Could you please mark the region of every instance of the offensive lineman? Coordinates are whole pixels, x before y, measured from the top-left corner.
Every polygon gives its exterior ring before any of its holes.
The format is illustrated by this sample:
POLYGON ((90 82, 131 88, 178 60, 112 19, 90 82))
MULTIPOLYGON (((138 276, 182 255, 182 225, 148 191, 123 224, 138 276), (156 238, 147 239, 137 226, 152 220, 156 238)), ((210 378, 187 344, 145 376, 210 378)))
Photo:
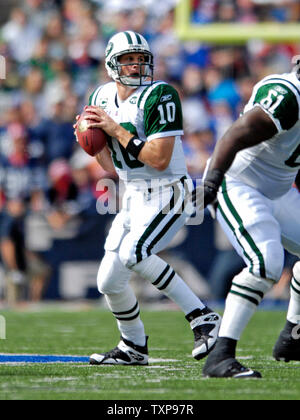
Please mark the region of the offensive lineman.
MULTIPOLYGON (((244 329, 267 291, 280 279, 284 263, 284 248, 300 258, 300 195, 296 188, 291 188, 300 166, 300 76, 295 72, 281 75, 276 74, 265 78, 255 86, 249 102, 246 106, 243 114, 232 126, 218 143, 212 156, 204 182, 204 195, 205 205, 214 204, 217 196, 218 202, 217 218, 237 251, 244 259, 248 267, 234 278, 231 289, 227 297, 225 311, 216 345, 206 361, 203 371, 204 376, 213 377, 261 377, 260 373, 242 366, 235 358, 236 346, 244 329)), ((272 352, 276 360, 300 360, 300 261, 293 267, 293 277, 290 290, 290 300, 286 324, 272 352)))
POLYGON ((136 297, 129 283, 133 271, 152 283, 182 309, 193 330, 195 343, 192 354, 198 360, 206 356, 215 344, 220 323, 220 316, 206 307, 170 266, 155 254, 164 249, 173 237, 184 224, 187 218, 185 211, 180 211, 185 205, 187 173, 181 144, 182 126, 181 104, 176 90, 162 81, 153 82, 153 57, 146 40, 140 34, 130 31, 115 34, 107 44, 105 63, 109 75, 114 81, 98 87, 90 98, 90 103, 86 110, 94 113, 94 123, 89 123, 89 127, 102 127, 111 138, 107 147, 96 157, 103 169, 111 170, 115 168, 120 178, 125 182, 126 188, 121 212, 115 218, 105 244, 105 255, 100 266, 97 279, 99 291, 104 294, 109 307, 116 319, 121 336, 118 346, 104 354, 93 354, 90 358, 90 364, 109 364, 144 365, 148 363, 147 337, 139 315, 140 311, 136 297), (153 180, 159 180, 164 189, 156 188, 153 180))

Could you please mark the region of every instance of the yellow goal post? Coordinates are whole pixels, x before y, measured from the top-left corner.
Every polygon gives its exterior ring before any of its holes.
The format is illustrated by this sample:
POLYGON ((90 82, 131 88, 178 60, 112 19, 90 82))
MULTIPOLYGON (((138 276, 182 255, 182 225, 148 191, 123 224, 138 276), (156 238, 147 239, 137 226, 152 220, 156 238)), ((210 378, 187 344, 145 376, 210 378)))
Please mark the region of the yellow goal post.
POLYGON ((191 18, 192 12, 192 0, 179 0, 175 10, 175 27, 178 37, 183 41, 197 41, 216 44, 243 44, 250 40, 255 39, 262 40, 271 43, 300 43, 300 23, 278 23, 268 22, 251 24, 239 23, 215 23, 205 24, 193 23, 191 18))

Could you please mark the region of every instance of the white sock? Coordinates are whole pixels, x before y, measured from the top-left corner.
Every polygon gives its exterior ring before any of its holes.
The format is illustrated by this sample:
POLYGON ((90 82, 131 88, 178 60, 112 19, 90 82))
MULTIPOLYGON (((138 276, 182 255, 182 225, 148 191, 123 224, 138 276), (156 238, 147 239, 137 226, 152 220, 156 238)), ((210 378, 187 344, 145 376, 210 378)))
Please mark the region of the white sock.
POLYGON ((249 301, 239 296, 229 293, 226 302, 225 310, 222 321, 219 333, 219 337, 223 337, 230 338, 236 340, 240 339, 241 335, 257 308, 257 306, 249 301))
POLYGON ((202 302, 174 270, 164 261, 156 255, 152 255, 139 263, 132 267, 132 270, 138 273, 142 277, 148 280, 166 295, 170 299, 178 305, 184 313, 185 315, 199 308, 201 311, 205 306, 202 302))
POLYGON ((288 311, 287 316, 287 320, 292 323, 295 324, 299 324, 300 322, 300 281, 296 280, 294 276, 291 281, 290 294, 290 299, 288 311))
POLYGON ((145 332, 143 323, 140 318, 139 313, 139 306, 135 295, 133 291, 129 285, 128 285, 124 291, 117 294, 113 294, 105 295, 106 300, 110 309, 115 317, 116 317, 119 330, 123 338, 133 342, 135 344, 141 346, 145 346, 146 342, 145 332))

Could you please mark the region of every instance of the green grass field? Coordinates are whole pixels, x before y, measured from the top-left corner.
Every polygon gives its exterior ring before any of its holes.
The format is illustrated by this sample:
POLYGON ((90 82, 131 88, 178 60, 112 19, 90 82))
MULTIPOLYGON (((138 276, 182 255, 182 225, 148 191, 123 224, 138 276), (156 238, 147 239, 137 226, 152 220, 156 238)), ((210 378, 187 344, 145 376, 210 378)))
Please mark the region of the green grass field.
MULTIPOLYGON (((245 364, 262 372, 263 380, 206 379, 202 377, 203 361, 197 362, 191 357, 192 343, 192 333, 181 312, 165 310, 153 312, 143 311, 142 316, 149 338, 150 365, 146 367, 92 366, 83 363, 77 364, 42 364, 0 365, 0 400, 34 400, 38 399, 49 400, 91 399, 106 400, 248 400, 300 399, 300 361, 287 364, 275 362, 272 358, 272 348, 285 321, 285 314, 281 312, 258 312, 252 320, 239 344, 238 357, 245 364)), ((30 312, 0 312, 6 318, 7 328, 7 340, 0 340, 0 353, 29 354, 83 355, 87 356, 96 351, 100 352, 109 350, 117 344, 119 337, 112 315, 105 310, 65 311, 49 309, 44 311, 30 312)))

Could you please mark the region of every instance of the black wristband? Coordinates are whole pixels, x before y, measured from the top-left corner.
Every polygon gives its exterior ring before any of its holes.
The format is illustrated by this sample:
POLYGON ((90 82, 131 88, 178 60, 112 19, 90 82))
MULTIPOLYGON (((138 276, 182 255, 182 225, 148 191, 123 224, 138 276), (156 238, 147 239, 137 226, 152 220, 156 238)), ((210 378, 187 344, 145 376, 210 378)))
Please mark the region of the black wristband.
POLYGON ((129 140, 129 141, 126 147, 126 151, 130 154, 136 159, 138 159, 139 154, 142 149, 145 145, 145 142, 139 139, 138 137, 134 136, 129 140))
POLYGON ((204 186, 210 187, 211 188, 217 192, 224 178, 224 172, 220 170, 216 169, 211 169, 213 170, 208 170, 208 171, 204 180, 204 186))

